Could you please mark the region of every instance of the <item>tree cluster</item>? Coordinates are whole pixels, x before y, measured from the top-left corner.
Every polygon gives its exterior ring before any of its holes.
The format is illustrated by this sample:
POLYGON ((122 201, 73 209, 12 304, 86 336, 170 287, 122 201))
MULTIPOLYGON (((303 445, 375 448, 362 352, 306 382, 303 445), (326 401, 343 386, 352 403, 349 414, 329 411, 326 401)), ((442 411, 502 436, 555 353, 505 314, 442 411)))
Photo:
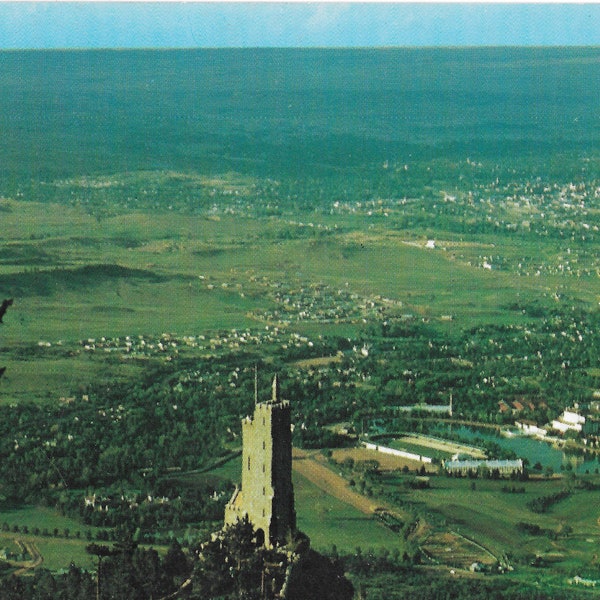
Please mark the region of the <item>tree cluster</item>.
POLYGON ((152 548, 140 548, 129 539, 124 538, 113 546, 90 544, 86 550, 97 558, 97 568, 95 573, 86 572, 72 564, 65 574, 54 574, 45 569, 37 569, 33 577, 11 577, 0 580, 0 596, 5 600, 87 600, 94 598, 101 600, 156 600, 164 598, 178 590, 191 572, 191 561, 175 541, 162 558, 152 548))

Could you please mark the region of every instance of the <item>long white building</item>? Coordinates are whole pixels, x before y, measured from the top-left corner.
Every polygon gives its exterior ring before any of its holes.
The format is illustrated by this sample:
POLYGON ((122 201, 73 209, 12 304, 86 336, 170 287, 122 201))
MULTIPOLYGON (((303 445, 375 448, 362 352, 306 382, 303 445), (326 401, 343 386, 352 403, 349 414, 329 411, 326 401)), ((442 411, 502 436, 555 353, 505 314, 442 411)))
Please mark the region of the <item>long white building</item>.
POLYGON ((509 476, 515 473, 519 474, 523 472, 523 463, 522 459, 510 460, 451 460, 443 462, 445 470, 449 473, 459 473, 462 475, 467 475, 470 473, 476 473, 480 467, 484 467, 488 469, 492 472, 497 470, 500 475, 509 476))
POLYGON ((573 410, 565 409, 563 413, 559 418, 552 421, 552 428, 564 434, 566 432, 570 430, 581 432, 585 423, 586 418, 573 410))

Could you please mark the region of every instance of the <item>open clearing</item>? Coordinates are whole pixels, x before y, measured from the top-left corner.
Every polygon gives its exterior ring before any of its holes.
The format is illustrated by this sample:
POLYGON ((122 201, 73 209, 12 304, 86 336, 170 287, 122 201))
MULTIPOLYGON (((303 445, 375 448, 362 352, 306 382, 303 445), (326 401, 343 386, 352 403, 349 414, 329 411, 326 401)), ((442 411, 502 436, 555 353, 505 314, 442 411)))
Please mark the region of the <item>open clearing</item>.
POLYGON ((306 478, 294 469, 293 479, 298 528, 309 536, 312 545, 315 549, 329 551, 334 544, 339 551, 352 552, 357 548, 372 548, 403 549, 404 540, 381 523, 371 514, 366 514, 355 506, 342 500, 306 478))
POLYGON ((458 534, 453 532, 436 532, 429 535, 425 541, 421 546, 426 555, 436 562, 442 564, 461 569, 469 569, 472 564, 477 562, 486 565, 490 566, 494 564, 496 560, 494 556, 478 545, 458 534))
POLYGON ((90 569, 95 568, 93 557, 86 552, 85 548, 91 542, 84 540, 66 539, 0 532, 0 544, 7 546, 20 541, 27 551, 31 558, 25 561, 8 560, 19 569, 15 574, 25 574, 30 571, 41 566, 52 571, 67 569, 72 562, 83 568, 90 569))
MULTIPOLYGON (((382 453, 365 448, 345 448, 333 450, 332 457, 338 462, 342 462, 349 457, 355 462, 376 460, 382 470, 400 470, 405 467, 412 471, 420 469, 424 463, 402 457, 382 453)), ((433 466, 429 464, 425 464, 425 468, 432 472, 433 466)))
POLYGON ((433 438, 429 436, 413 435, 406 435, 395 439, 399 447, 404 443, 416 446, 440 451, 452 455, 460 453, 468 454, 476 458, 485 458, 486 456, 483 451, 475 447, 449 441, 433 438))
POLYGON ((353 506, 365 514, 373 514, 379 505, 375 502, 356 492, 351 489, 345 479, 328 468, 316 461, 312 454, 298 449, 294 449, 293 458, 293 469, 301 474, 314 484, 331 495, 353 506))
MULTIPOLYGON (((389 231, 382 223, 374 222, 367 243, 355 241, 352 236, 364 228, 364 221, 352 215, 310 215, 315 224, 330 232, 325 239, 284 237, 291 230, 295 234, 304 230, 290 226, 287 217, 253 218, 225 214, 214 220, 205 216, 158 213, 151 215, 141 211, 99 219, 79 207, 10 200, 2 217, 8 237, 1 246, 6 258, 0 261, 0 288, 16 300, 3 329, 3 344, 82 339, 90 337, 160 333, 168 331, 187 335, 222 328, 262 326, 255 312, 274 307, 270 291, 285 283, 295 289, 309 283, 321 283, 367 297, 377 294, 388 299, 387 311, 394 309, 428 318, 452 313, 460 325, 482 321, 511 322, 523 320, 523 314, 503 308, 517 297, 522 301, 542 295, 555 285, 543 277, 515 279, 510 273, 488 271, 454 260, 448 251, 432 251, 405 244, 405 233, 389 231), (90 265, 117 265, 129 274, 126 278, 115 273, 85 279, 80 270, 90 265), (457 281, 461 287, 461 295, 456 295, 457 281)), ((350 323, 326 323, 308 318, 299 323, 299 327, 346 331, 350 323)), ((578 281, 582 297, 596 297, 589 280, 578 281)), ((495 240, 496 253, 503 252, 502 240, 495 240)))

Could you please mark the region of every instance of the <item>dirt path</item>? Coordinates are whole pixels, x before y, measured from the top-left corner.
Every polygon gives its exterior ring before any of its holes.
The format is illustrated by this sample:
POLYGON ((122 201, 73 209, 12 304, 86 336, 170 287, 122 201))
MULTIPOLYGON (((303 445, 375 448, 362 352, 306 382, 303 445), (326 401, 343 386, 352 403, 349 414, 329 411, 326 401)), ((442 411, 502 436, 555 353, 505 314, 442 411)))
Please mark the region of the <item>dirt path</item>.
POLYGON ((345 479, 317 461, 314 457, 314 453, 310 453, 301 449, 293 448, 293 469, 318 487, 340 500, 353 506, 365 514, 372 515, 381 504, 376 503, 351 489, 345 479))
POLYGON ((17 576, 23 575, 40 566, 43 562, 43 558, 37 546, 34 542, 26 540, 16 539, 15 542, 22 550, 27 552, 31 556, 30 560, 23 563, 19 563, 20 567, 13 574, 17 576))

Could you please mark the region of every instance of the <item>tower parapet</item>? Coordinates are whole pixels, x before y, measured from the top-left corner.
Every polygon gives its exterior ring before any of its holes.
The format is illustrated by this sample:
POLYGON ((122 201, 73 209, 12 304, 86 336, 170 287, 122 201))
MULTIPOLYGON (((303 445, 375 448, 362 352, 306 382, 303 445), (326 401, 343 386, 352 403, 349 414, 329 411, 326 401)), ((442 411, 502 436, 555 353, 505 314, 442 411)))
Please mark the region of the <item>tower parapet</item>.
POLYGON ((280 399, 278 379, 274 377, 272 387, 272 396, 269 402, 256 403, 253 416, 242 419, 242 437, 243 441, 242 462, 242 479, 241 490, 237 488, 225 510, 225 524, 232 524, 246 515, 267 547, 290 543, 296 530, 296 519, 292 480, 291 412, 289 402, 280 399))

